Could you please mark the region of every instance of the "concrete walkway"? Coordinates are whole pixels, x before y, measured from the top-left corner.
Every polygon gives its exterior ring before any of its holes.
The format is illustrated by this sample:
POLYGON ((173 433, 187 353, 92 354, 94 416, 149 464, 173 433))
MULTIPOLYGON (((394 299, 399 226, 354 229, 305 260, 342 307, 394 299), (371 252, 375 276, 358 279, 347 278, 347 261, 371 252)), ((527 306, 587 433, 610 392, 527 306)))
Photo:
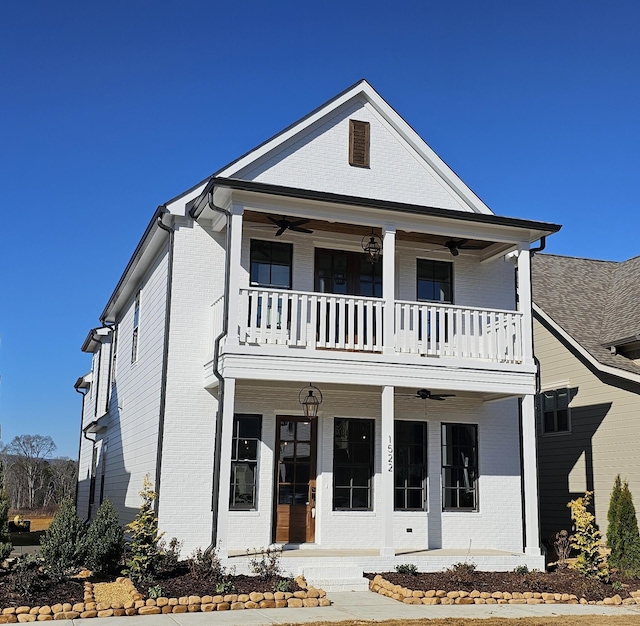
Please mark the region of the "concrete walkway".
MULTIPOLYGON (((449 618, 481 618, 498 617, 502 618, 547 617, 562 615, 637 615, 640 624, 640 605, 615 607, 588 605, 447 605, 428 606, 407 605, 372 592, 335 592, 328 594, 333 603, 331 607, 290 609, 256 609, 237 611, 122 617, 110 617, 105 622, 105 626, 166 626, 269 625, 291 623, 301 624, 323 621, 339 622, 347 620, 370 621, 381 621, 390 619, 449 618)), ((86 626, 86 620, 62 620, 57 626, 86 626)))

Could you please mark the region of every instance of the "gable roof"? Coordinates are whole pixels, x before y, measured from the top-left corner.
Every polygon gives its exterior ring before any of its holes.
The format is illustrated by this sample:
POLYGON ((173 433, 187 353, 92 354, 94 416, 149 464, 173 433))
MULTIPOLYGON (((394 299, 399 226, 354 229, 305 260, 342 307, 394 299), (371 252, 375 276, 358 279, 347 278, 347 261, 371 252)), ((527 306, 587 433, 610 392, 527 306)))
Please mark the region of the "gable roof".
POLYGON ((609 373, 640 375, 640 366, 621 354, 614 354, 609 348, 640 332, 640 283, 638 279, 640 268, 640 256, 624 262, 617 262, 544 254, 537 254, 532 261, 532 283, 534 310, 540 318, 551 324, 572 344, 582 350, 585 356, 590 356, 594 365, 607 368, 609 373), (608 368, 615 368, 619 372, 611 372, 608 368))
MULTIPOLYGON (((367 195, 370 187, 373 197, 380 199, 400 199, 410 204, 429 204, 455 210, 484 214, 493 213, 478 197, 387 102, 380 96, 366 80, 361 80, 271 138, 214 173, 213 177, 243 179, 285 186, 299 187, 352 195, 367 195), (411 169, 404 181, 397 181, 398 187, 416 185, 418 179, 424 183, 423 189, 415 190, 414 196, 398 198, 397 190, 388 189, 390 197, 383 197, 384 190, 400 177, 397 172, 390 172, 388 167, 381 167, 377 172, 371 171, 363 188, 368 192, 359 194, 338 187, 330 189, 329 184, 337 184, 339 178, 314 166, 309 155, 308 144, 319 139, 327 142, 322 145, 321 152, 337 149, 329 137, 341 123, 345 123, 351 115, 358 116, 363 115, 379 126, 381 133, 386 136, 385 151, 392 147, 397 150, 395 158, 389 160, 401 172, 411 169), (305 185, 287 179, 283 169, 289 174, 292 170, 303 171, 301 178, 305 185), (386 176, 390 179, 377 190, 371 185, 386 176), (282 166, 283 161, 297 159, 288 169, 282 166), (427 194, 440 199, 440 203, 435 203, 427 194)), ((363 180, 367 171, 351 168, 351 178, 363 180)))

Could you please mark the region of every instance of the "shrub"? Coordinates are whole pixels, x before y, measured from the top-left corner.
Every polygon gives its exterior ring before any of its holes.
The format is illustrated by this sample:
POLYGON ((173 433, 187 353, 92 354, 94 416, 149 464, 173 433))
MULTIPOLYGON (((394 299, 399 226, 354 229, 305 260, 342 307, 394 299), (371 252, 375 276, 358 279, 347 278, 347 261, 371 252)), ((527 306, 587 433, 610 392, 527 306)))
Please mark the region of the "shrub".
POLYGON ((291 580, 286 578, 279 578, 274 582, 273 587, 273 592, 289 592, 291 587, 291 580))
POLYGON ((528 574, 529 574, 530 570, 526 564, 524 565, 519 565, 514 568, 514 573, 518 575, 524 576, 528 574))
POLYGON ((406 575, 416 576, 418 573, 417 566, 411 562, 406 564, 400 564, 395 567, 397 573, 401 574, 406 575))
POLYGON ((18 559, 12 571, 12 575, 9 579, 9 590, 14 593, 24 596, 30 595, 39 591, 42 589, 42 581, 38 573, 40 563, 38 558, 34 555, 27 554, 18 559))
POLYGON ((158 531, 158 521, 153 509, 153 505, 156 495, 152 488, 148 475, 144 479, 143 488, 140 493, 142 503, 136 517, 127 527, 132 536, 125 564, 126 568, 123 573, 128 576, 134 583, 142 585, 149 582, 154 575, 162 568, 163 556, 159 544, 162 535, 158 531))
POLYGON ((567 505, 571 510, 571 516, 574 523, 574 533, 569 537, 571 546, 578 551, 578 556, 572 567, 587 577, 598 578, 607 582, 609 575, 605 561, 600 552, 600 544, 601 534, 594 524, 595 516, 587 510, 594 492, 586 492, 584 496, 571 501, 567 505))
POLYGON ((11 554, 12 546, 8 530, 8 514, 10 502, 9 501, 8 495, 4 489, 0 489, 0 565, 11 554))
MULTIPOLYGON (((252 572, 260 578, 264 580, 279 578, 282 573, 280 560, 282 549, 275 547, 270 547, 262 549, 249 560, 249 564, 252 572)), ((246 554, 250 554, 249 549, 246 554)))
POLYGON ((164 541, 160 541, 159 548, 163 557, 163 561, 162 568, 165 570, 172 570, 176 568, 179 562, 180 554, 183 543, 173 536, 167 545, 164 541))
POLYGON ((216 583, 223 582, 228 579, 228 575, 220 560, 217 555, 217 551, 214 547, 203 551, 201 548, 197 548, 191 555, 188 560, 189 569, 193 577, 199 580, 210 581, 216 583))
POLYGON ((86 528, 82 520, 78 517, 74 503, 70 498, 66 498, 61 504, 50 525, 41 540, 41 549, 40 553, 44 563, 44 571, 55 579, 60 580, 77 571, 84 563, 84 539, 86 528))
POLYGON ((109 500, 104 500, 98 509, 95 518, 89 527, 84 539, 85 565, 95 573, 104 573, 116 571, 122 559, 124 544, 124 532, 122 527, 119 523, 119 517, 115 508, 109 500))
POLYGON ((156 599, 163 596, 164 594, 162 587, 160 585, 156 585, 148 588, 148 594, 147 592, 148 597, 152 599, 156 599))
POLYGON ((607 542, 611 550, 608 563, 628 575, 635 575, 640 573, 640 534, 638 528, 637 518, 632 496, 627 481, 621 482, 617 475, 611 497, 608 516, 609 522, 607 533, 607 542))
POLYGON ((454 564, 449 568, 444 571, 449 575, 452 582, 462 584, 471 584, 474 579, 473 575, 476 569, 476 564, 464 561, 454 564))
POLYGON ((560 569, 567 567, 567 560, 569 556, 571 547, 569 538, 569 534, 567 530, 562 530, 555 534, 555 539, 553 543, 557 556, 557 567, 560 569))

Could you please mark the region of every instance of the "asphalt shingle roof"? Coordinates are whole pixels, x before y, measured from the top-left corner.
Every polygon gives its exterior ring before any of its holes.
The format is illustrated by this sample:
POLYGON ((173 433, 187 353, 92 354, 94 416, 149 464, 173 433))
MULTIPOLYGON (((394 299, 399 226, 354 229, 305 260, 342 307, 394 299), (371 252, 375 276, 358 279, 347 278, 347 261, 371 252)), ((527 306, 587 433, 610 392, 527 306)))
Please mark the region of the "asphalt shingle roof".
POLYGON ((602 364, 618 368, 625 371, 640 374, 640 367, 623 355, 613 354, 604 344, 613 344, 617 341, 636 335, 640 330, 640 256, 624 262, 617 262, 542 254, 538 254, 532 260, 532 285, 534 302, 569 335, 602 364))

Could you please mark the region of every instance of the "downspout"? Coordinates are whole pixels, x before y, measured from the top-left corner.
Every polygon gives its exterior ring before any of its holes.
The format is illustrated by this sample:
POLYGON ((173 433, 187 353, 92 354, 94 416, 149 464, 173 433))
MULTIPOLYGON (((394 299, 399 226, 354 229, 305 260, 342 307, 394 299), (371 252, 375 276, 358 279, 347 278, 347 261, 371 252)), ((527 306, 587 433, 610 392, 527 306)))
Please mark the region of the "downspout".
POLYGON ((212 515, 212 534, 211 543, 204 552, 210 552, 216 548, 218 535, 217 525, 218 521, 219 503, 222 436, 222 425, 224 401, 225 383, 224 378, 219 369, 219 360, 220 344, 223 338, 227 335, 228 329, 229 303, 231 235, 231 213, 227 210, 214 204, 213 189, 208 192, 208 203, 212 210, 224 215, 226 219, 225 266, 225 275, 223 291, 223 309, 222 330, 214 340, 213 372, 219 382, 218 389, 218 402, 214 440, 214 452, 212 486, 212 501, 211 505, 212 515))
POLYGON ((170 320, 172 292, 173 259, 174 255, 174 229, 163 224, 163 216, 166 212, 166 204, 162 212, 157 219, 157 224, 159 228, 169 233, 169 244, 167 277, 166 290, 164 338, 160 398, 159 417, 157 450, 155 484, 154 488, 156 495, 154 502, 154 510, 156 517, 158 514, 160 493, 162 458, 165 416, 169 342, 170 320))

